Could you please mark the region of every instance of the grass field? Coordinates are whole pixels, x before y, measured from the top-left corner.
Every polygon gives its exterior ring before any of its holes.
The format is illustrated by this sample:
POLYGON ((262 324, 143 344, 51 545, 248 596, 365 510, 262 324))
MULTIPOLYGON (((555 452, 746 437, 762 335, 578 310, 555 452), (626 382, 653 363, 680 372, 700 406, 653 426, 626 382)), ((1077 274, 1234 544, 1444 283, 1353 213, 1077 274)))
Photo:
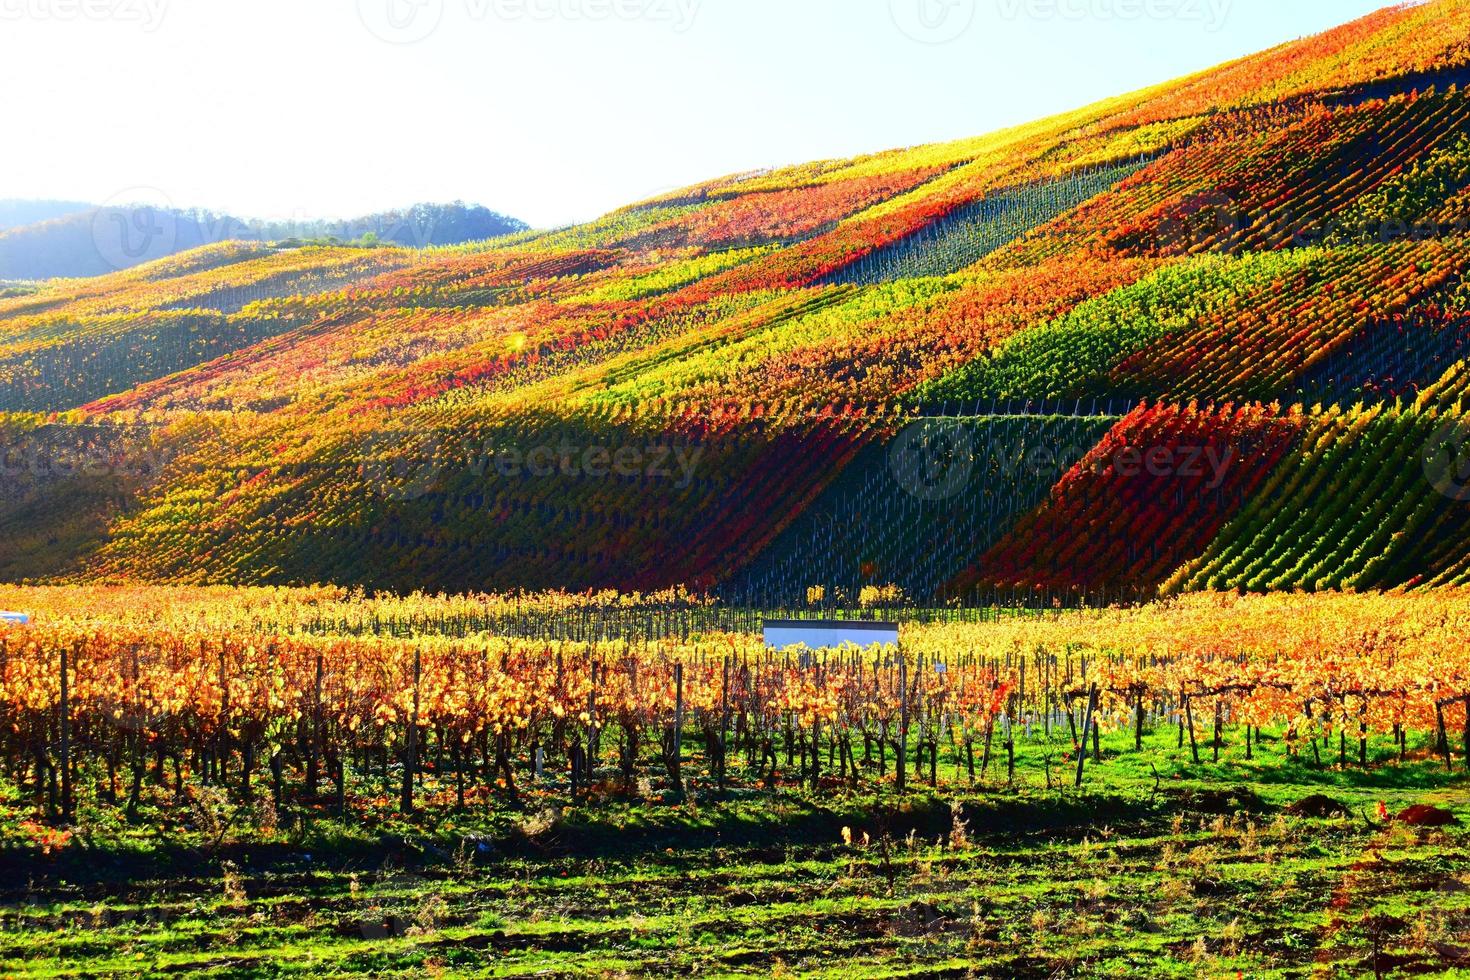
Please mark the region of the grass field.
POLYGON ((1141 753, 1122 735, 1103 741, 1103 762, 1088 765, 1084 790, 1075 792, 1066 736, 1020 741, 1014 785, 1001 765, 976 790, 942 767, 937 791, 923 785, 900 797, 888 787, 812 797, 785 785, 719 794, 695 781, 682 804, 645 777, 637 799, 609 798, 573 808, 564 784, 547 775, 516 809, 478 799, 459 813, 447 788, 411 821, 397 815, 389 799, 363 796, 345 824, 309 807, 235 806, 205 790, 151 788, 135 824, 113 810, 84 813, 70 837, 28 822, 15 788, 6 787, 0 951, 5 975, 96 976, 128 973, 253 976, 470 974, 488 976, 1256 976, 1470 975, 1470 837, 1460 825, 1429 829, 1383 818, 1413 804, 1433 804, 1470 819, 1466 780, 1419 746, 1400 764, 1386 738, 1368 767, 1336 767, 1336 751, 1284 760, 1270 733, 1249 762, 1240 744, 1225 747, 1221 762, 1195 765, 1171 726, 1152 730, 1141 753), (1348 815, 1315 819, 1283 812, 1313 793, 1344 803, 1348 815))

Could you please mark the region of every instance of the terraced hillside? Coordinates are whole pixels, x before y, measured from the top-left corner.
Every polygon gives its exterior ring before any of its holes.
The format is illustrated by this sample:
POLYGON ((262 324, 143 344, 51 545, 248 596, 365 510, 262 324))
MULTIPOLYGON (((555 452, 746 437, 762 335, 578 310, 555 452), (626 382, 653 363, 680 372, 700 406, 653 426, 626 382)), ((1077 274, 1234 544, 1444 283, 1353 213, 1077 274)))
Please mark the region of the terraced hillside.
POLYGON ((917 601, 1042 592, 1054 602, 1201 588, 1358 588, 1470 581, 1470 518, 1462 482, 1470 253, 1470 0, 1402 6, 1198 75, 988 136, 718 179, 627 207, 587 225, 428 250, 222 243, 98 279, 55 281, 0 298, 1 575, 242 583, 335 583, 394 589, 651 588, 683 584, 754 602, 797 603, 814 587, 847 594, 890 584, 917 601))

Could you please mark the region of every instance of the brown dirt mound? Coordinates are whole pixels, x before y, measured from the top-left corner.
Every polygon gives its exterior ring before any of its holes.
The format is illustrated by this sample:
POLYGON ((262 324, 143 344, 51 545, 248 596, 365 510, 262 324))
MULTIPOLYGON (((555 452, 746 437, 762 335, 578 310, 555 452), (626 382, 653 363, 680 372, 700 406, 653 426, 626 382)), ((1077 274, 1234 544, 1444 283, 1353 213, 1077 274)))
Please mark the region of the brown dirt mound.
POLYGON ((1292 816, 1324 819, 1351 816, 1350 811, 1341 803, 1331 798, 1321 794, 1313 794, 1287 807, 1284 812, 1292 816))
POLYGON ((1445 943, 1435 943, 1434 948, 1436 952, 1447 965, 1456 966, 1470 966, 1470 948, 1462 947, 1445 943))
POLYGON ((1261 813, 1270 809, 1268 804, 1259 796, 1248 788, 1240 787, 1231 789, 1166 789, 1163 794, 1181 808, 1201 814, 1231 816, 1240 813, 1261 813))
POLYGON ((1458 819, 1450 812, 1430 805, 1415 805, 1404 810, 1397 815, 1395 819, 1399 821, 1413 826, 1440 827, 1458 824, 1458 819))

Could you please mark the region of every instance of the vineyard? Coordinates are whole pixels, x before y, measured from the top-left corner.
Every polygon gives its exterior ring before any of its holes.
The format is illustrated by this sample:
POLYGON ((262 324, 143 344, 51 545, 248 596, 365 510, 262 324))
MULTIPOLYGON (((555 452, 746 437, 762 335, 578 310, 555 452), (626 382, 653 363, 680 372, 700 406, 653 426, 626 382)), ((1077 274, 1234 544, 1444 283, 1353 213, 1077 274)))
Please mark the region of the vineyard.
MULTIPOLYGON (((56 623, 0 633, 7 768, 16 785, 31 785, 52 815, 72 820, 80 791, 135 815, 145 780, 186 794, 185 777, 228 788, 247 801, 267 787, 277 804, 315 800, 327 782, 339 814, 348 806, 348 789, 379 779, 412 812, 426 781, 464 808, 467 798, 517 797, 517 785, 561 768, 574 798, 609 776, 628 793, 653 772, 678 797, 687 779, 723 788, 736 781, 829 788, 888 778, 939 785, 940 771, 972 788, 1003 764, 1013 781, 1016 741, 1066 726, 1075 763, 1079 788, 1103 732, 1129 731, 1141 750, 1145 731, 1175 724, 1198 764, 1203 741, 1217 762, 1227 736, 1251 757, 1253 741, 1269 727, 1286 757, 1333 747, 1338 763, 1367 765, 1386 741, 1402 760, 1411 746, 1470 768, 1470 663, 1445 653, 1470 614, 1470 597, 1455 591, 1428 596, 1233 601, 1210 595, 1157 611, 1025 616, 984 626, 940 622, 909 630, 901 649, 775 654, 745 634, 723 633, 538 641, 469 632, 464 611, 443 614, 444 603, 403 602, 373 613, 370 632, 335 630, 310 596, 270 592, 253 600, 249 627, 240 614, 214 610, 232 594, 218 590, 182 604, 144 590, 101 597, 116 612, 55 617, 56 623), (1312 637, 1306 625, 1340 617, 1341 636, 1312 637)), ((709 605, 686 600, 671 621, 685 631, 709 605)), ((47 594, 21 593, 22 605, 46 610, 47 594)), ((88 597, 61 593, 63 605, 91 607, 88 597)), ((668 603, 634 596, 634 613, 668 603)))
POLYGON ((1193 76, 984 136, 721 177, 651 197, 584 224, 430 248, 341 241, 221 242, 95 278, 0 285, 0 584, 0 687, 0 975, 340 976, 1343 977, 1469 974, 1470 551, 1470 0, 1401 5, 1193 76), (893 621, 897 646, 774 649, 763 641, 766 620, 893 621))
POLYGON ((1423 479, 1429 455, 1457 451, 1470 264, 1464 2, 1441 1, 1393 10, 1202 75, 988 136, 721 178, 634 204, 584 225, 441 248, 226 241, 97 279, 38 283, 0 298, 0 521, 9 542, 0 570, 10 580, 357 586, 399 592, 694 588, 746 606, 793 607, 814 587, 834 596, 881 589, 923 605, 1128 604, 1195 589, 1391 588, 1463 582, 1469 563, 1455 459, 1434 462, 1443 479, 1423 479), (1121 475, 1112 456, 1136 449, 1143 458, 1178 457, 1188 471, 1121 475), (1220 469, 1199 480, 1194 463, 1214 453, 1220 469))
POLYGON ((293 942, 311 942, 319 967, 348 972, 470 966, 489 949, 511 974, 583 970, 590 954, 639 973, 693 960, 735 974, 766 972, 782 956, 815 966, 823 945, 821 925, 794 947, 769 936, 789 915, 805 922, 820 891, 843 895, 841 921, 867 923, 847 934, 843 962, 869 972, 899 961, 937 970, 967 956, 998 973, 1022 956, 1053 965, 1279 970, 1285 963, 1455 964, 1464 914, 1404 875, 1463 881, 1463 837, 1422 825, 1456 820, 1470 766, 1470 665, 1457 651, 1470 611, 1464 591, 1252 598, 1205 593, 1160 606, 1092 611, 975 613, 909 610, 898 648, 771 651, 747 630, 757 619, 690 593, 368 597, 333 588, 0 587, 0 604, 35 610, 32 625, 0 627, 0 756, 7 794, 0 861, 15 855, 112 898, 88 914, 65 885, 30 885, 24 910, 9 910, 4 941, 11 953, 62 972, 126 946, 154 969, 222 970, 211 922, 236 922, 229 962, 274 970, 293 942), (134 875, 165 876, 171 894, 221 890, 177 862, 184 846, 223 877, 222 895, 206 911, 155 903, 128 884, 134 875), (693 916, 718 933, 741 920, 744 940, 723 952, 712 939, 657 939, 668 928, 645 919, 650 907, 693 916), (1449 916, 1424 933, 1346 913, 1392 901, 1449 916), (1274 916, 1247 910, 1254 880, 1272 882, 1301 912, 1274 916), (709 877, 714 906, 660 884, 667 876, 709 877), (1315 849, 1312 818, 1339 816, 1333 834, 1351 849, 1315 849), (631 890, 600 917, 587 906, 602 882, 631 890), (572 902, 549 932, 523 911, 548 902, 572 902), (1145 899, 1126 882, 1178 876, 1177 890, 1145 899), (83 868, 98 852, 135 869, 122 879, 83 868), (1008 905, 1047 926, 1017 934, 1002 926, 1008 905), (1357 847, 1390 850, 1405 864, 1376 866, 1354 859, 1357 847), (738 913, 745 888, 771 909, 738 913), (165 828, 146 846, 127 827, 165 828), (1280 878, 1279 862, 1315 884, 1280 878), (1141 902, 1142 915, 1120 916, 1122 904, 1141 902), (1081 950, 1071 929, 1091 921, 1081 950), (1050 845, 1028 835, 1050 824, 1050 845))

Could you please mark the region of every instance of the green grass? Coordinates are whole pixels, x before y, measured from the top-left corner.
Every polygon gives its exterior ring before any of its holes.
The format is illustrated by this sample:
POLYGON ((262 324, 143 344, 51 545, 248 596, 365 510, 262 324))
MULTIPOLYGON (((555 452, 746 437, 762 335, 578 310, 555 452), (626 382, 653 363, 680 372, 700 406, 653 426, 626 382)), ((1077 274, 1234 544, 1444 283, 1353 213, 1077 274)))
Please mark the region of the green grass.
POLYGON ((1195 764, 1173 729, 1160 728, 1135 753, 1130 735, 1104 740, 1104 762, 1088 762, 1084 791, 1071 790, 1070 742, 1021 742, 1014 786, 1007 786, 1004 755, 974 790, 945 759, 938 789, 920 785, 901 795, 874 783, 815 796, 787 787, 717 792, 695 781, 691 798, 677 805, 652 786, 648 797, 571 805, 561 784, 547 781, 522 810, 480 800, 464 813, 434 808, 409 820, 367 803, 345 824, 317 813, 281 812, 274 833, 257 826, 267 815, 216 802, 233 829, 206 835, 207 813, 155 788, 137 825, 89 804, 70 843, 47 854, 19 827, 32 805, 10 786, 2 795, 4 850, 0 854, 0 973, 9 976, 168 974, 248 976, 443 975, 501 976, 1145 977, 1250 976, 1470 975, 1470 837, 1461 826, 1435 830, 1377 824, 1376 809, 1432 802, 1470 820, 1465 781, 1419 751, 1405 764, 1389 760, 1387 743, 1367 769, 1284 759, 1274 740, 1251 762, 1232 744, 1217 763, 1195 764), (1348 805, 1352 819, 1314 820, 1284 816, 1282 807, 1319 791, 1348 805))

